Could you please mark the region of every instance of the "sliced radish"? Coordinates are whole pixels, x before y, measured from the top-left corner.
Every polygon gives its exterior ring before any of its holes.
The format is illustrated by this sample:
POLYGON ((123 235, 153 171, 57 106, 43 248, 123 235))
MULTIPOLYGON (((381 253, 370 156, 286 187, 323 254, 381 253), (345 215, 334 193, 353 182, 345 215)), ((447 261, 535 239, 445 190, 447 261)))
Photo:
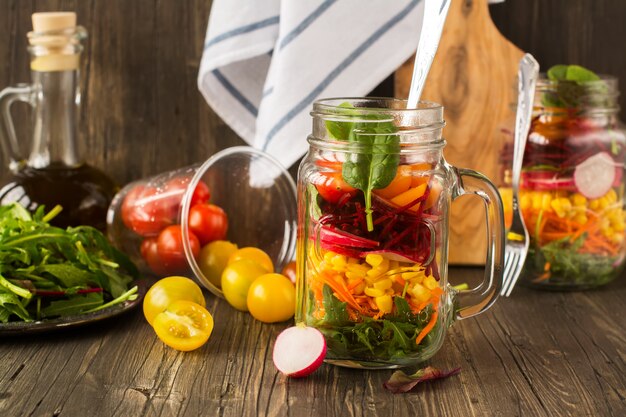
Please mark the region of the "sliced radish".
POLYGON ((325 338, 320 331, 312 327, 307 327, 303 325, 298 325, 286 329, 280 333, 276 340, 273 351, 273 361, 276 367, 281 373, 294 378, 307 376, 320 367, 325 357, 327 349, 325 338))
POLYGON ((538 191, 554 191, 558 190, 573 191, 575 190, 575 182, 573 178, 569 177, 557 177, 557 174, 553 172, 536 171, 534 172, 526 172, 521 175, 520 187, 523 189, 528 189, 538 191))
POLYGON ((323 243, 327 243, 333 245, 341 245, 350 247, 369 248, 374 248, 379 246, 379 242, 358 236, 338 229, 327 226, 322 226, 320 230, 320 239, 323 243))
POLYGON ((574 181, 577 189, 581 194, 590 199, 599 198, 608 192, 611 188, 614 182, 616 174, 616 167, 613 158, 606 152, 600 152, 588 158, 580 164, 576 166, 574 174, 574 181))

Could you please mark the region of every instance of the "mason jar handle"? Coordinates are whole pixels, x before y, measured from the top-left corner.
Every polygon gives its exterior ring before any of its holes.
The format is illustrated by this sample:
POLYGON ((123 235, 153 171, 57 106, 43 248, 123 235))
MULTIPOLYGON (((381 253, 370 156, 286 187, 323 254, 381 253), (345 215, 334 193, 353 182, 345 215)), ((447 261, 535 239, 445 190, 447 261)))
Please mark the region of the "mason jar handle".
POLYGON ((6 88, 0 92, 0 130, 3 136, 0 141, 0 145, 4 154, 8 156, 11 169, 21 160, 17 136, 15 130, 12 116, 10 110, 13 103, 17 101, 29 103, 33 108, 35 103, 33 94, 34 90, 33 86, 26 84, 18 84, 18 85, 6 88))
POLYGON ((477 315, 487 310, 497 299, 501 291, 503 276, 503 266, 505 242, 505 229, 502 203, 499 192, 487 177, 473 170, 453 168, 457 176, 458 184, 453 195, 453 200, 462 195, 474 194, 482 198, 485 206, 487 231, 487 252, 484 278, 481 284, 473 289, 460 291, 456 294, 458 302, 456 313, 456 320, 462 320, 477 315))

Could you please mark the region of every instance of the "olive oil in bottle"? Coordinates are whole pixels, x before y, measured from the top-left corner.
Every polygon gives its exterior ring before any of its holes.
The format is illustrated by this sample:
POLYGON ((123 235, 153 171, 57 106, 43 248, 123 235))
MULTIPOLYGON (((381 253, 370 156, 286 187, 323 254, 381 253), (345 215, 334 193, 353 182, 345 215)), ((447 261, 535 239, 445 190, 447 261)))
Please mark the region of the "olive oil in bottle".
POLYGON ((80 103, 79 78, 79 59, 82 48, 81 41, 87 36, 84 28, 77 26, 75 12, 33 13, 33 31, 28 33, 32 84, 6 88, 0 94, 0 107, 7 108, 15 101, 25 101, 33 107, 33 134, 29 156, 22 159, 10 112, 4 112, 0 117, 0 126, 4 135, 2 146, 4 154, 8 156, 10 173, 4 179, 0 188, 0 205, 17 201, 32 212, 43 204, 49 210, 60 204, 64 210, 51 222, 59 227, 90 225, 104 231, 106 227, 106 213, 110 202, 118 189, 113 181, 101 171, 87 164, 79 157, 76 144, 78 119, 80 103))

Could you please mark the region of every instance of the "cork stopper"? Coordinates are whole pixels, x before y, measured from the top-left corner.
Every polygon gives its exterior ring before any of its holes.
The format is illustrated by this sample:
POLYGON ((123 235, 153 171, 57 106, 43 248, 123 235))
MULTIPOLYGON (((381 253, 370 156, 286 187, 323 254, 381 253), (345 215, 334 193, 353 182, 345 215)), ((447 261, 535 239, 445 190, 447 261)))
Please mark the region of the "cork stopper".
POLYGON ((52 31, 62 31, 68 29, 76 28, 76 13, 72 12, 41 12, 32 14, 33 32, 38 33, 52 31))
POLYGON ((79 57, 81 49, 80 40, 86 36, 84 29, 76 24, 76 12, 42 12, 32 14, 33 31, 27 34, 31 46, 30 51, 32 56, 31 63, 31 69, 35 71, 57 71, 76 70, 79 65, 79 57))

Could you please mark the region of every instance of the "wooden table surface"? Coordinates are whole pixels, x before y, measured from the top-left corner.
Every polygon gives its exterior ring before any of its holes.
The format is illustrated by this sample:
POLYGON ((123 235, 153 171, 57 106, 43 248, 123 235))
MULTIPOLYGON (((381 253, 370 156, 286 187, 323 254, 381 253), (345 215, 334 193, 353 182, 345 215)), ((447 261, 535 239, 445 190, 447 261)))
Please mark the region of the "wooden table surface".
MULTIPOLYGON (((570 293, 540 292, 519 287, 509 299, 501 299, 484 315, 455 324, 450 330, 443 348, 429 363, 443 369, 461 366, 460 375, 422 385, 413 393, 393 395, 381 387, 392 371, 361 371, 325 365, 307 379, 294 380, 278 374, 272 363, 272 347, 277 334, 288 325, 265 325, 233 309, 223 300, 207 294, 207 304, 215 319, 215 328, 210 341, 196 352, 181 353, 166 347, 157 338, 139 309, 107 322, 54 334, 34 336, 4 337, 0 339, 0 416, 350 416, 626 416, 626 274, 601 290, 570 293)), ((482 273, 479 269, 451 268, 451 280, 456 282, 472 280, 482 273)))

